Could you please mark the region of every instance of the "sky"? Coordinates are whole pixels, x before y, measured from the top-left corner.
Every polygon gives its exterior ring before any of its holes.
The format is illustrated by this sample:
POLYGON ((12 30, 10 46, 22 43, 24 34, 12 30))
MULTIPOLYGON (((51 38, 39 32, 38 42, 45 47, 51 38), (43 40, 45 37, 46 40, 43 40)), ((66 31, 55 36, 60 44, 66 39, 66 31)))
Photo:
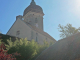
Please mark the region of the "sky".
MULTIPOLYGON (((54 39, 59 40, 60 38, 59 36, 60 32, 58 30, 58 25, 60 24, 64 26, 69 23, 73 25, 72 26, 77 28, 80 27, 80 0, 35 0, 36 4, 42 7, 43 11, 45 15, 44 16, 43 22, 44 24, 43 23, 44 27, 44 31, 46 32, 54 38, 54 39)), ((31 1, 32 0, 0 0, 0 32, 2 32, 2 34, 6 34, 15 21, 16 20, 16 16, 21 15, 23 15, 24 10, 30 5, 31 1)))

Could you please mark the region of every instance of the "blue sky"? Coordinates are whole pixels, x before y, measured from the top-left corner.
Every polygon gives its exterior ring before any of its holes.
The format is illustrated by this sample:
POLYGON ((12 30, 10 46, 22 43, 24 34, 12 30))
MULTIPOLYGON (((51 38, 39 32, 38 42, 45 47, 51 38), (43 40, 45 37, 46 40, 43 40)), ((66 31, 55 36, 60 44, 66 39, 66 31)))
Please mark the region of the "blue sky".
MULTIPOLYGON (((57 29, 59 24, 64 25, 66 25, 68 23, 73 24, 71 25, 77 28, 80 27, 80 0, 35 0, 36 4, 42 7, 43 11, 45 15, 44 16, 44 21, 43 19, 44 25, 44 31, 50 34, 54 39, 59 40, 60 39, 59 34, 60 34, 58 30, 59 29, 57 29)), ((26 7, 30 5, 31 0, 0 0, 0 31, 4 34, 8 33, 7 32, 15 21, 16 20, 16 16, 21 15, 23 15, 23 13, 26 7)))

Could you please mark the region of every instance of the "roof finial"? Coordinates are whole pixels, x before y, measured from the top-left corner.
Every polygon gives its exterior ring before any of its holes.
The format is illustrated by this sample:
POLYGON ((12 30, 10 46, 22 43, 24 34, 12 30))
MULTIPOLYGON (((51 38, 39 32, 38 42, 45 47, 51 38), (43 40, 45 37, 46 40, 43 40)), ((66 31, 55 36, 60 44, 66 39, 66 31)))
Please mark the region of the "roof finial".
POLYGON ((31 0, 33 1, 35 0, 31 0))
POLYGON ((31 4, 36 4, 34 0, 32 0, 31 4))

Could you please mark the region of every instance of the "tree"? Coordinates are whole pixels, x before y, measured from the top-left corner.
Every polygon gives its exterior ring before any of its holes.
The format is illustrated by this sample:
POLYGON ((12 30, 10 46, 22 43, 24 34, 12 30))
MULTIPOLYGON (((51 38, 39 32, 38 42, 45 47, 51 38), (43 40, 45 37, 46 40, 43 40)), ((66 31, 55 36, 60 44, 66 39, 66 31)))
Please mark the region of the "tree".
POLYGON ((58 27, 59 32, 61 32, 60 37, 63 38, 68 37, 72 35, 80 32, 80 26, 78 29, 74 27, 73 28, 71 24, 67 24, 66 26, 62 26, 61 24, 58 25, 59 29, 58 27))
POLYGON ((16 59, 17 60, 35 60, 35 59, 40 53, 54 43, 49 44, 46 40, 44 40, 44 44, 42 45, 39 44, 33 40, 29 41, 25 38, 26 39, 17 39, 13 42, 12 43, 11 38, 7 40, 8 44, 5 45, 7 50, 8 50, 8 54, 11 54, 16 52, 20 53, 21 56, 17 56, 16 59))

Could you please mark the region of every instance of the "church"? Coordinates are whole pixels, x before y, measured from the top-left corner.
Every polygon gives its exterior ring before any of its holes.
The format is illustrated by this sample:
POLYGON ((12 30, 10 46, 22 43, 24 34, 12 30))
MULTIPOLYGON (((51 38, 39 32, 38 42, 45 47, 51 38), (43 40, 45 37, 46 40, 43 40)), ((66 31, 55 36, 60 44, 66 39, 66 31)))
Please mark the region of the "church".
POLYGON ((43 27, 43 18, 44 14, 42 8, 40 6, 36 5, 35 1, 33 0, 32 0, 30 4, 24 11, 23 16, 21 15, 16 16, 16 20, 7 33, 7 35, 13 36, 21 38, 27 38, 28 41, 29 39, 29 41, 33 39, 38 43, 40 44, 44 44, 43 43, 45 39, 47 42, 56 42, 56 40, 48 34, 49 33, 44 32, 43 27))

